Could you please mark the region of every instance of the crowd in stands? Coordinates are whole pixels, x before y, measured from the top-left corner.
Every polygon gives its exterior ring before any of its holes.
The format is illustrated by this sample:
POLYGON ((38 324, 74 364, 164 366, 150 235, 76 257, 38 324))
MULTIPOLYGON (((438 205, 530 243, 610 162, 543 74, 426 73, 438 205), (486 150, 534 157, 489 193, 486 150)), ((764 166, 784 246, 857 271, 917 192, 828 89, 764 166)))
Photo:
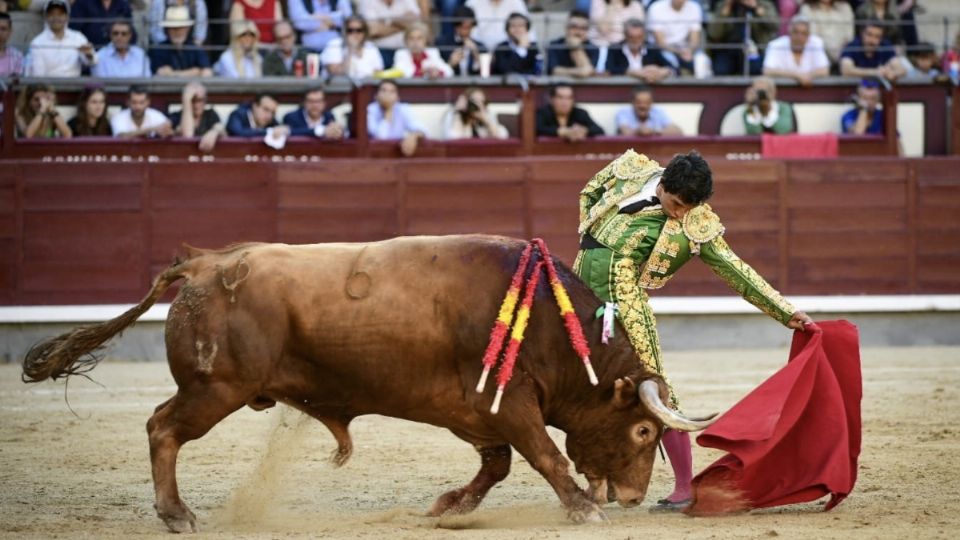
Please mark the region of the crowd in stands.
MULTIPOLYGON (((201 148, 212 149, 220 135, 251 137, 305 135, 334 139, 350 136, 327 111, 319 85, 306 92, 302 107, 278 122, 276 100, 266 93, 239 107, 224 123, 206 104, 206 89, 199 81, 209 77, 252 79, 264 77, 383 78, 366 116, 371 138, 400 140, 404 154, 412 153, 425 133, 390 79, 516 74, 584 78, 610 75, 632 77, 640 84, 616 118, 616 134, 638 136, 682 134, 666 112, 655 104, 653 85, 673 77, 739 75, 758 76, 745 95, 744 123, 748 133, 791 133, 796 125, 790 104, 777 100, 774 79, 791 79, 804 86, 832 74, 862 78, 853 109, 841 120, 845 133, 882 133, 882 114, 877 113, 881 89, 876 79, 895 81, 904 77, 957 77, 960 70, 960 32, 951 47, 940 54, 932 44, 919 42, 913 18, 917 0, 572 0, 562 36, 546 42, 537 36, 529 13, 542 8, 540 0, 165 0, 47 0, 42 3, 43 31, 32 39, 26 54, 9 44, 13 22, 3 7, 37 5, 26 0, 0 0, 0 76, 125 78, 182 77, 185 81, 182 110, 169 117, 150 107, 149 96, 142 87, 131 87, 126 107, 107 121, 104 90, 93 84, 81 94, 76 117, 67 122, 57 114, 55 89, 47 85, 27 85, 20 94, 16 112, 18 134, 23 137, 68 137, 72 136, 163 137, 173 135, 201 137, 201 148), (138 36, 133 9, 147 12, 147 23, 138 36)), ((576 104, 573 85, 557 84, 550 88, 549 101, 536 112, 536 133, 574 141, 603 134, 603 130, 576 104)), ((505 138, 508 132, 487 109, 485 92, 473 87, 459 96, 444 116, 444 135, 450 139, 470 137, 505 138)))

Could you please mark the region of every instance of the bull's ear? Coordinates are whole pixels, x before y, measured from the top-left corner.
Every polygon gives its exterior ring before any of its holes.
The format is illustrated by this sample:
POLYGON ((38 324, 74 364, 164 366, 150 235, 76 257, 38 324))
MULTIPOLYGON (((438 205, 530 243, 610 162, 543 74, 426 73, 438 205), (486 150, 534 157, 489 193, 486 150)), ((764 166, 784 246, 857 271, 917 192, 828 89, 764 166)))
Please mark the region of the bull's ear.
POLYGON ((638 400, 636 390, 636 385, 629 377, 623 377, 615 381, 613 400, 614 407, 623 408, 634 406, 638 400))

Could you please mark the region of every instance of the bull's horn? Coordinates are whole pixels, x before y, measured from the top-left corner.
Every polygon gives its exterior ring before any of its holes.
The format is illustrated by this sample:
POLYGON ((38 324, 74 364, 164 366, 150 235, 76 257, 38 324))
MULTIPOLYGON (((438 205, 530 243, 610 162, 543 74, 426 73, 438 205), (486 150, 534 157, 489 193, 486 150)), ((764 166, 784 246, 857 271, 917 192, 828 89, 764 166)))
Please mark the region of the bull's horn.
POLYGON ((717 414, 702 418, 691 419, 682 415, 665 405, 660 397, 658 382, 649 379, 642 382, 638 390, 640 400, 650 411, 656 417, 666 426, 680 431, 691 432, 704 430, 714 422, 717 414))

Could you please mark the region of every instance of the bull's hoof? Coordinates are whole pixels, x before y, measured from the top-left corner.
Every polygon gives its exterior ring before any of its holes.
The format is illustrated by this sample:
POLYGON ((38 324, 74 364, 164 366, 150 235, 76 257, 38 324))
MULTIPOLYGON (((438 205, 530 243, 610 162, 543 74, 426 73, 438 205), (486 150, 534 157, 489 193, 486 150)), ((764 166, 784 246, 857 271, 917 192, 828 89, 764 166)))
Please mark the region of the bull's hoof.
POLYGON ((462 488, 447 492, 439 497, 427 513, 429 517, 437 517, 445 515, 457 515, 469 513, 475 509, 479 504, 482 499, 462 488))
POLYGON ((174 533, 194 533, 199 532, 195 515, 189 510, 185 510, 185 513, 175 515, 171 514, 157 513, 164 522, 170 531, 174 533))
POLYGON ((601 508, 596 503, 588 503, 590 504, 582 508, 571 510, 567 513, 570 520, 577 524, 592 523, 608 523, 609 519, 601 508))

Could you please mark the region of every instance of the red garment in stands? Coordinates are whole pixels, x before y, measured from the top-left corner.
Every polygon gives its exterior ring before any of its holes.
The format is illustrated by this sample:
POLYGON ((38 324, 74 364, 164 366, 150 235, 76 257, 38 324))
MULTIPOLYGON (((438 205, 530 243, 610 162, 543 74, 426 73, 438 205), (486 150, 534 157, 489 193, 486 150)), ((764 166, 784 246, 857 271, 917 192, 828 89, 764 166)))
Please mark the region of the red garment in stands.
POLYGON ((861 443, 860 405, 862 394, 858 332, 856 326, 846 321, 828 321, 819 323, 807 332, 795 332, 788 364, 745 397, 696 439, 699 445, 729 452, 694 478, 694 501, 685 511, 692 515, 713 515, 811 501, 830 494, 825 510, 829 510, 841 502, 853 489, 857 475, 857 464, 861 443))
POLYGON ((260 34, 260 43, 272 44, 274 41, 273 28, 275 23, 276 7, 277 0, 263 0, 262 4, 258 7, 253 7, 243 0, 238 0, 242 6, 245 18, 254 22, 257 27, 260 34))
POLYGON ((763 158, 834 158, 838 156, 839 151, 837 134, 833 133, 813 134, 790 134, 780 135, 765 133, 761 137, 761 154, 763 158))

